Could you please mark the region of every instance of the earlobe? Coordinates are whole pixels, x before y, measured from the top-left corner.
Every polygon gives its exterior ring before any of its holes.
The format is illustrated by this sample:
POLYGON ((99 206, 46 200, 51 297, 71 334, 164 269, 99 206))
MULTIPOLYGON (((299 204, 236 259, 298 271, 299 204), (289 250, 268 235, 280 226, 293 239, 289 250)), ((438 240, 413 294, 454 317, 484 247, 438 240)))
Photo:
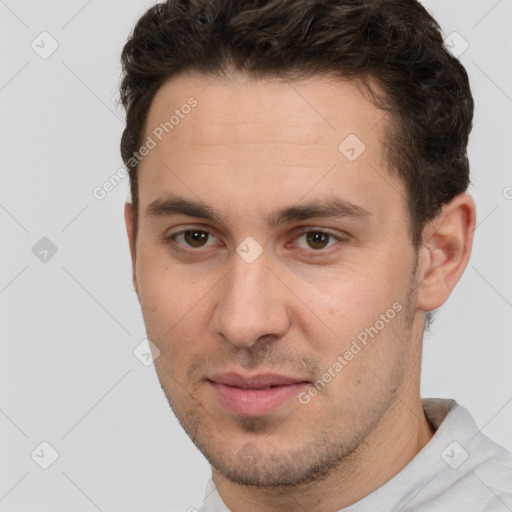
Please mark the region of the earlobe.
POLYGON ((135 267, 136 261, 135 233, 135 229, 133 205, 127 201, 124 206, 124 215, 129 245, 131 258, 132 262, 132 279, 135 291, 138 295, 138 288, 137 284, 135 267))
POLYGON ((446 204, 437 218, 432 221, 425 227, 422 247, 420 251, 420 261, 418 277, 417 300, 418 308, 424 311, 431 311, 438 308, 445 303, 467 266, 470 257, 475 227, 475 205, 471 196, 466 192, 455 197, 451 202, 446 204))

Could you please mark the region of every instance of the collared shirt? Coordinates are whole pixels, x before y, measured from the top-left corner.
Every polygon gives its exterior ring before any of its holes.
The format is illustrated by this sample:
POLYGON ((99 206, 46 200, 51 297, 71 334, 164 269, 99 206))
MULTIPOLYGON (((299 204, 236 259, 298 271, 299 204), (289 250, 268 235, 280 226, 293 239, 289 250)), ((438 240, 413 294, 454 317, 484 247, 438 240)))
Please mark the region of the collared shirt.
MULTIPOLYGON (((437 432, 423 449, 398 473, 383 485, 362 499, 338 512, 512 512, 512 453, 480 432, 470 413, 453 399, 422 399, 425 414, 437 432)), ((199 512, 231 512, 223 502, 211 478, 208 483, 204 500, 199 512)))

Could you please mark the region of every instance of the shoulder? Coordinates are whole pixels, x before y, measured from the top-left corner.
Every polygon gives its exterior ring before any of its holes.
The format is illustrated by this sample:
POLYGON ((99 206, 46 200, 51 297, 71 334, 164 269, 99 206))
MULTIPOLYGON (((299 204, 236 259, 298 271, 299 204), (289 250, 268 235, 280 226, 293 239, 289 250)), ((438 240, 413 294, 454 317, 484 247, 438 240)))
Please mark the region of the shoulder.
POLYGON ((496 453, 494 453, 486 459, 482 461, 471 470, 474 480, 474 485, 479 489, 479 493, 482 497, 487 496, 487 502, 482 504, 481 512, 496 512, 508 510, 512 510, 512 454, 499 445, 497 445, 496 453))

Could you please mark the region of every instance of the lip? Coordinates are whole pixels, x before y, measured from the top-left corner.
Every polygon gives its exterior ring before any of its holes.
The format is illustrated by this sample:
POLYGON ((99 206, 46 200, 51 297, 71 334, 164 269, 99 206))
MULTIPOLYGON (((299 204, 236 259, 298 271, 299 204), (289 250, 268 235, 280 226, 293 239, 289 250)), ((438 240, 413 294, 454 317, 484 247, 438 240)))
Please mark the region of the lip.
POLYGON ((224 408, 233 414, 253 417, 269 415, 298 395, 310 382, 302 379, 276 374, 261 374, 250 376, 243 376, 237 373, 225 373, 215 375, 207 380, 212 388, 217 399, 224 408))

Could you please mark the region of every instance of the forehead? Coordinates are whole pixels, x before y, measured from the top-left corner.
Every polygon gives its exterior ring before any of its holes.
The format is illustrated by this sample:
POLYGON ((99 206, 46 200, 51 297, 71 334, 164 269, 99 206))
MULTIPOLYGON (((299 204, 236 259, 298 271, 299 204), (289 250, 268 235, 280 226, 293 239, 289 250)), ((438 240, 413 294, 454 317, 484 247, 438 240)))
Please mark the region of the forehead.
MULTIPOLYGON (((165 82, 157 92, 150 107, 146 129, 148 135, 152 128, 169 119, 169 115, 183 107, 192 96, 199 103, 187 117, 188 130, 173 129, 173 139, 177 144, 192 131, 198 143, 205 142, 209 144, 232 142, 262 142, 266 140, 309 145, 316 142, 332 146, 348 129, 362 138, 369 132, 378 137, 383 134, 385 112, 375 107, 366 97, 360 80, 348 80, 327 75, 294 81, 276 78, 255 79, 239 73, 226 76, 209 76, 191 73, 174 77, 165 82), (215 117, 215 124, 206 125, 204 121, 215 117), (258 126, 257 133, 251 128, 258 126)), ((379 88, 374 82, 371 87, 379 88)))
POLYGON ((170 191, 211 204, 215 199, 220 207, 240 210, 257 202, 261 209, 268 211, 281 204, 298 201, 307 195, 310 200, 338 191, 349 201, 362 206, 386 206, 385 202, 405 203, 402 183, 389 174, 387 161, 385 157, 386 114, 369 101, 360 82, 324 76, 300 81, 269 79, 254 80, 242 75, 219 77, 192 74, 172 78, 162 86, 154 97, 147 119, 144 140, 151 138, 155 145, 139 166, 140 205, 147 205, 156 198, 170 191))

